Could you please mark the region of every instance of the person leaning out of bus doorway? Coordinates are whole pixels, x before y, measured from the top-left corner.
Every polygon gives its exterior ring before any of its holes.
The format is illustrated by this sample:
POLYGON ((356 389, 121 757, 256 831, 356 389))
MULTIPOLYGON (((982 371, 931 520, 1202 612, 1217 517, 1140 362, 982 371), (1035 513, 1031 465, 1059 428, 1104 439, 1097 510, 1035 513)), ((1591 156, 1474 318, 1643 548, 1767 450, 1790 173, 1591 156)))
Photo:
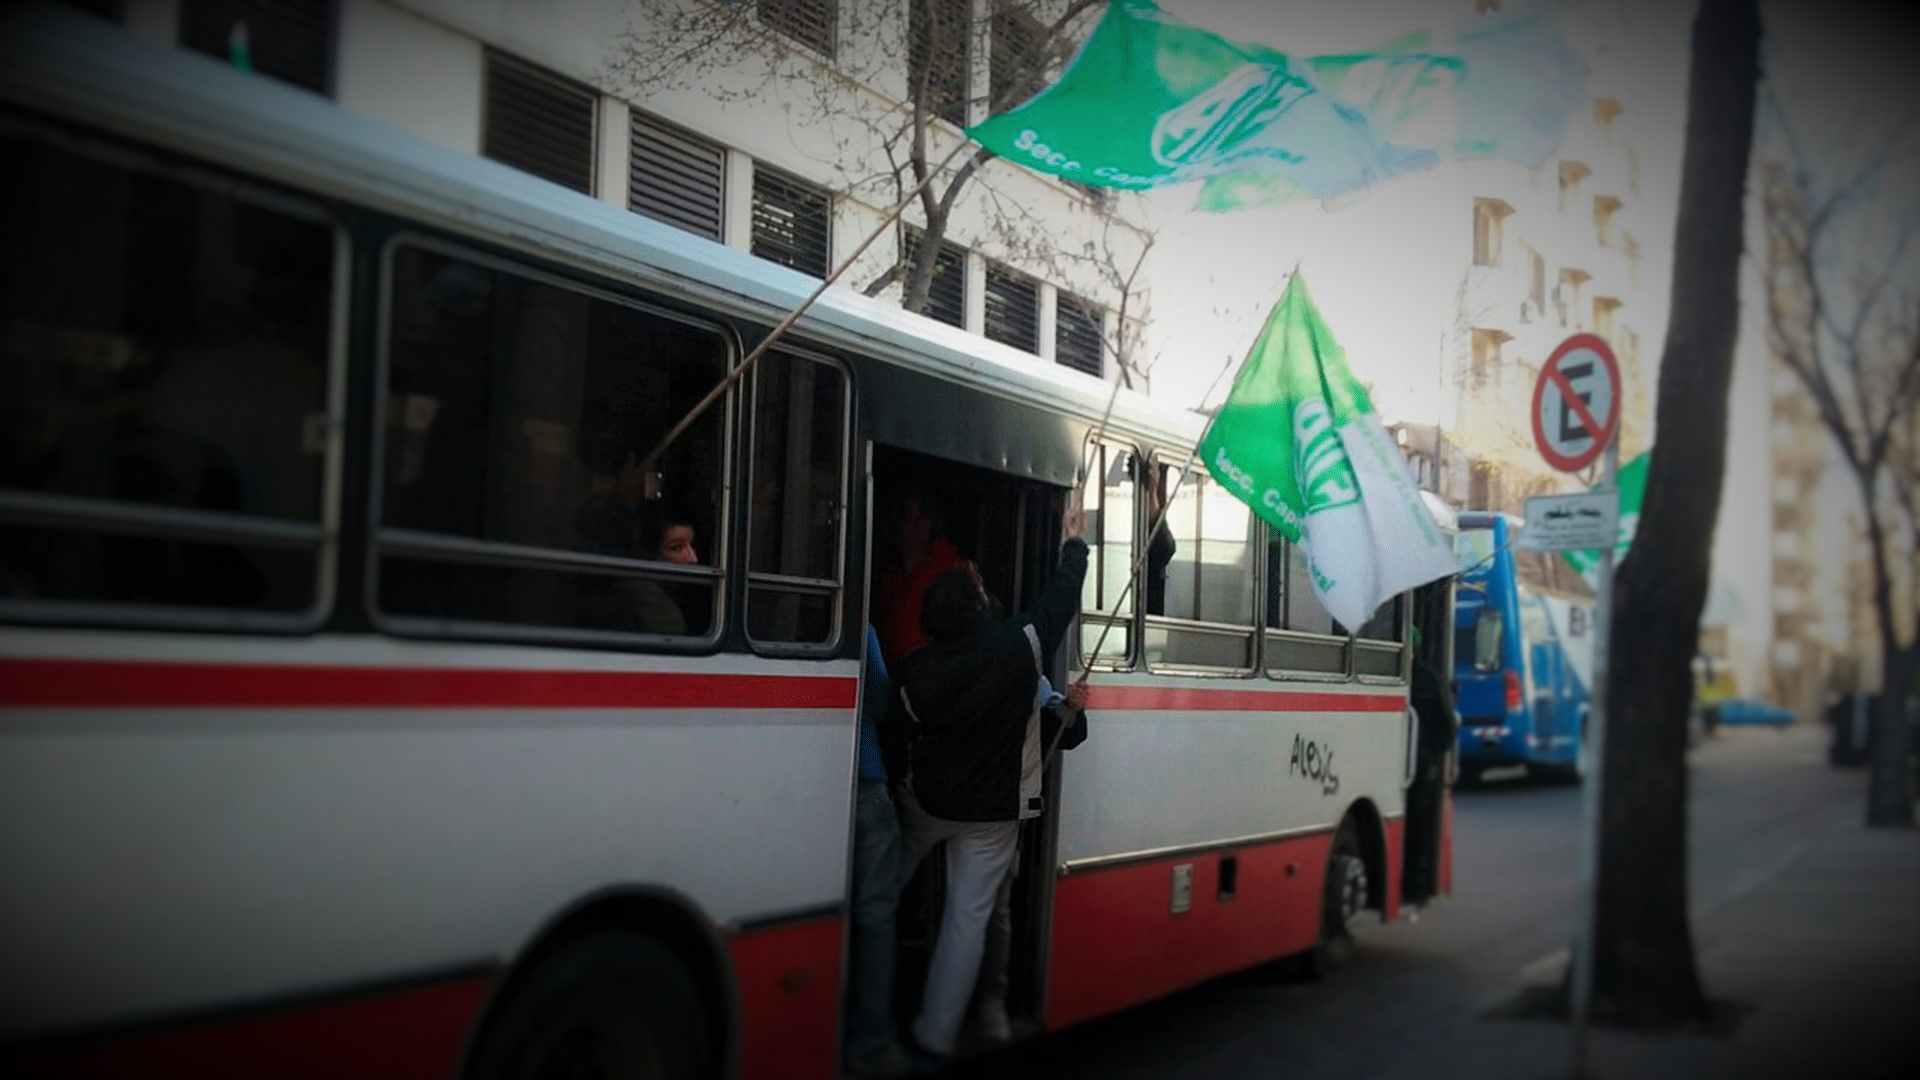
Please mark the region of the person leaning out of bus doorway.
POLYGON ((969 562, 944 534, 944 518, 940 504, 925 489, 916 488, 904 494, 893 513, 893 549, 877 569, 875 581, 875 621, 884 655, 889 663, 896 663, 927 641, 921 618, 924 596, 931 583, 942 574, 969 562))
POLYGON ((1078 608, 1088 560, 1083 511, 1074 506, 1062 520, 1064 541, 1057 568, 1032 608, 1001 622, 992 618, 990 601, 976 569, 967 564, 941 574, 927 589, 920 618, 929 642, 892 666, 896 690, 882 733, 890 774, 906 778, 898 792, 906 858, 903 868, 912 868, 935 845, 946 840, 946 885, 943 911, 918 1016, 909 1030, 914 1050, 936 1060, 952 1053, 980 968, 987 925, 1016 851, 1020 821, 1041 814, 1043 727, 1037 689, 1049 659, 1056 652, 1078 608))

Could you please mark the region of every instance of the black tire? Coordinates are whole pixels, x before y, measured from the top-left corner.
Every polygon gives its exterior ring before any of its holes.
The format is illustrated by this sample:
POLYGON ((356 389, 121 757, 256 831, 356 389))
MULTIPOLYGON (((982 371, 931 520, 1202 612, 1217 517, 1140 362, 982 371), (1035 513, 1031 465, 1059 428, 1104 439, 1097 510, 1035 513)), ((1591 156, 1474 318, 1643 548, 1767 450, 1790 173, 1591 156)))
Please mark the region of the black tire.
POLYGON ((1354 948, 1353 925, 1367 908, 1369 886, 1368 875, 1355 821, 1350 815, 1340 825, 1329 853, 1323 885, 1319 940, 1305 958, 1307 973, 1317 980, 1329 979, 1350 964, 1354 948))
POLYGON ((692 1080, 717 1075, 709 1023, 692 980, 684 966, 665 948, 647 937, 623 931, 595 931, 563 943, 518 976, 495 1007, 475 1047, 468 1080, 542 1080, 560 1078, 623 1080, 692 1080))

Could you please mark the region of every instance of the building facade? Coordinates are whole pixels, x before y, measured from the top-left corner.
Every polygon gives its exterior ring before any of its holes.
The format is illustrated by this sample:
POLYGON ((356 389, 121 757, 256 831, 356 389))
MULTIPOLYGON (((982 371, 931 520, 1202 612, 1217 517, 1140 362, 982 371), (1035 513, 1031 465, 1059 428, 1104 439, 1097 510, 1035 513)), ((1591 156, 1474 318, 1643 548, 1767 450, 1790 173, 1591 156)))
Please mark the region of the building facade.
MULTIPOLYGON (((499 161, 686 230, 692 242, 724 243, 821 278, 850 260, 838 286, 900 297, 895 264, 919 240, 927 216, 916 202, 891 226, 885 218, 913 181, 899 182, 916 75, 945 92, 923 100, 928 114, 926 160, 940 162, 962 144, 961 126, 985 117, 995 87, 1034 76, 1046 4, 993 0, 894 3, 883 0, 769 0, 719 5, 700 0, 76 0, 70 5, 117 22, 134 34, 304 87, 351 110, 439 144, 499 161), (698 26, 714 29, 706 54, 674 46, 677 32, 698 26)), ((994 160, 980 164, 947 210, 924 315, 1096 377, 1118 378, 1117 354, 1145 314, 1141 289, 1126 303, 1128 272, 1149 240, 1133 197, 1080 188, 994 160)), ((952 167, 931 185, 942 195, 952 167)))

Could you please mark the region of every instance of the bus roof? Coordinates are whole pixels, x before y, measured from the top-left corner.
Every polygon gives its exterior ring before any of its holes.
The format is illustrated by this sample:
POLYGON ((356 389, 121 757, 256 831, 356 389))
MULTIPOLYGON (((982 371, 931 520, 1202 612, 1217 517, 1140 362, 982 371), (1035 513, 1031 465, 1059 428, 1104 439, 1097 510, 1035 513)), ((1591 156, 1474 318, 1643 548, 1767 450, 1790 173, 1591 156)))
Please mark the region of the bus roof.
MULTIPOLYGON (((143 41, 93 17, 49 5, 7 6, 0 21, 0 101, 160 144, 306 189, 448 228, 507 241, 770 325, 817 288, 820 280, 471 153, 456 151, 355 114, 325 98, 275 80, 241 73, 211 58, 143 41)), ((1032 406, 1098 423, 1112 405, 1112 428, 1182 449, 1197 441, 1205 424, 1197 414, 1156 406, 1143 395, 1104 382, 846 288, 829 289, 798 324, 806 338, 916 369, 1032 406)))

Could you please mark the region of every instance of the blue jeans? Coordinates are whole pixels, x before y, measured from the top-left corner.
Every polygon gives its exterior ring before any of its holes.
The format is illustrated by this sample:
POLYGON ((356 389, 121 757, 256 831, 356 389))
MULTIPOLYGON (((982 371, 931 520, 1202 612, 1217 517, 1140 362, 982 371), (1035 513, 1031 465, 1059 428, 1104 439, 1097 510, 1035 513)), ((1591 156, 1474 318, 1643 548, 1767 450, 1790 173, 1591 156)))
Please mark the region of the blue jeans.
POLYGON ((856 796, 851 909, 851 962, 846 1060, 858 1063, 881 1053, 896 1040, 891 1001, 896 950, 895 916, 903 881, 900 823, 885 781, 860 779, 856 796))

